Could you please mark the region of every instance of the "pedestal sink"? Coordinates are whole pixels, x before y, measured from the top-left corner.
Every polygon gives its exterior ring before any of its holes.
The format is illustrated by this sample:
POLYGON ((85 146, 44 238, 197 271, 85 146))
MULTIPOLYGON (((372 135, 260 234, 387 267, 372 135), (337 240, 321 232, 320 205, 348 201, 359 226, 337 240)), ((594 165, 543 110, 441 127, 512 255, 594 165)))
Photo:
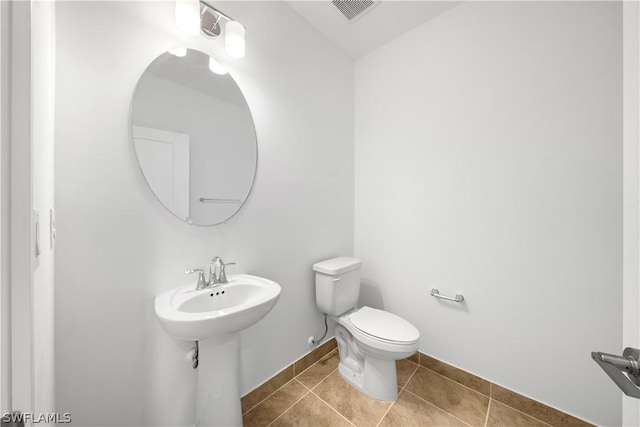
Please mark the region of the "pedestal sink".
POLYGON ((196 426, 242 426, 238 373, 238 332, 256 323, 270 311, 278 300, 281 290, 280 285, 268 279, 250 275, 241 274, 228 276, 228 283, 197 290, 194 284, 186 285, 159 295, 155 298, 155 312, 166 332, 176 339, 199 342, 198 385, 196 411, 196 426))

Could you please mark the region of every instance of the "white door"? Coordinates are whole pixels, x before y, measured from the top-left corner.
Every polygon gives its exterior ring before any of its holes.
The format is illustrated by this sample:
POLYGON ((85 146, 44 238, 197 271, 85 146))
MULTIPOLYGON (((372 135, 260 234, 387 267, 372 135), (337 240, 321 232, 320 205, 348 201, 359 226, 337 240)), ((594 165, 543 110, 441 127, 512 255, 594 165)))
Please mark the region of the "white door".
POLYGON ((0 2, 0 166, 1 170, 0 249, 0 413, 16 411, 33 414, 50 413, 54 410, 53 279, 53 242, 49 241, 49 215, 53 207, 54 63, 55 41, 55 5, 51 2, 0 2), (40 243, 37 254, 35 241, 38 229, 40 243), (34 224, 38 212, 40 220, 39 227, 34 224))

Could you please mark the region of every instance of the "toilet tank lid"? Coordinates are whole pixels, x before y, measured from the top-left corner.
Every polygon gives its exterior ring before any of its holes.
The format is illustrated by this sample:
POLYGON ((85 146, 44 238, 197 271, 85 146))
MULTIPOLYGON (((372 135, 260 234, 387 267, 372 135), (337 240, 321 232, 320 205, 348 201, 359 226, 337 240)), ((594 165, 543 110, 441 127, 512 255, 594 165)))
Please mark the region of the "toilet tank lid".
POLYGON ((360 267, 362 263, 362 261, 358 259, 349 257, 338 257, 316 263, 312 266, 314 271, 330 275, 335 275, 342 274, 360 267))

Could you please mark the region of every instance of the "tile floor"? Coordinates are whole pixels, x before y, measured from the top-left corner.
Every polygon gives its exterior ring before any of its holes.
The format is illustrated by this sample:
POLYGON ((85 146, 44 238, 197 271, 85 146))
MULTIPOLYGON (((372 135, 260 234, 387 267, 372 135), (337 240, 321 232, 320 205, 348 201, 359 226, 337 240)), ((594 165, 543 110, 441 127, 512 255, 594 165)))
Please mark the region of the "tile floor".
POLYGON ((550 426, 541 421, 437 373, 410 360, 397 361, 399 397, 395 402, 378 401, 363 395, 340 377, 337 370, 339 360, 337 350, 333 350, 323 358, 298 375, 261 402, 246 411, 243 416, 245 427, 266 426, 385 426, 503 426, 550 426))

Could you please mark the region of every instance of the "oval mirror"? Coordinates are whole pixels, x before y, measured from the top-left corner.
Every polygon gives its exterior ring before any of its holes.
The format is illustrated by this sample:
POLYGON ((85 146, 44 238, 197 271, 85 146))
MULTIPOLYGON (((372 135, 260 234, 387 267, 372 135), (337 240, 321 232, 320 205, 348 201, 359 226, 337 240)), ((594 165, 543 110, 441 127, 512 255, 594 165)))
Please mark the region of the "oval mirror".
POLYGON ((220 75, 211 70, 221 71, 210 65, 210 56, 189 48, 175 51, 164 53, 152 62, 140 78, 133 97, 131 113, 131 134, 138 161, 146 180, 156 197, 175 215, 191 224, 202 225, 214 225, 224 222, 237 213, 245 202, 252 188, 257 164, 257 143, 254 125, 248 105, 239 87, 229 74, 220 75))

